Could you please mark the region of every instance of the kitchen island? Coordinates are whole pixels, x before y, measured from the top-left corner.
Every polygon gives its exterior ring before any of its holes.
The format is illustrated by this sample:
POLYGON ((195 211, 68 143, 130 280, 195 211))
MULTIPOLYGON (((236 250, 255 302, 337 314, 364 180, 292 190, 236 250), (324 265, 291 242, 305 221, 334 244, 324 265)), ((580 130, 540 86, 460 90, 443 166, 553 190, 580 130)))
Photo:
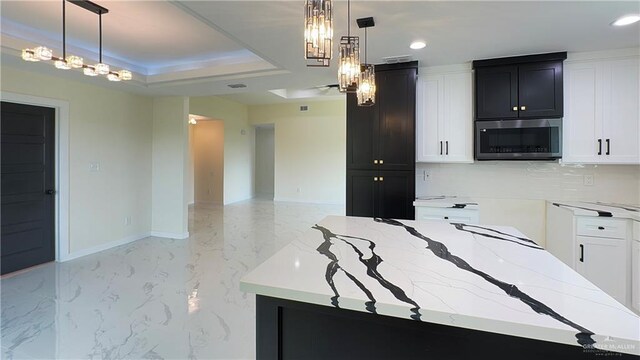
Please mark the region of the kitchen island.
POLYGON ((640 318, 515 229, 507 227, 470 225, 432 221, 415 221, 329 216, 311 228, 299 239, 289 244, 242 279, 241 290, 257 294, 257 359, 317 358, 348 359, 358 358, 397 359, 413 358, 456 359, 481 358, 504 359, 527 359, 554 358, 571 359, 598 358, 615 352, 621 358, 637 358, 640 351, 640 318))

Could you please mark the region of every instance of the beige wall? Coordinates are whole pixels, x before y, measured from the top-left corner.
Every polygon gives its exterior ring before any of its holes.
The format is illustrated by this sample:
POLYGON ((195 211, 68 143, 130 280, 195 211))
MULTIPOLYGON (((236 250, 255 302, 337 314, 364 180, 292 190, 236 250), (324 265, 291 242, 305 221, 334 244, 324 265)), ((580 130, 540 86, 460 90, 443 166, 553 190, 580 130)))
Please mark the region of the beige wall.
POLYGON ((157 236, 181 238, 188 236, 188 205, 186 180, 188 171, 188 127, 189 101, 187 97, 158 97, 153 99, 153 140, 152 163, 152 234, 157 236))
POLYGON ((71 254, 128 238, 143 236, 149 232, 151 227, 151 200, 152 98, 116 91, 88 83, 78 82, 21 70, 3 64, 1 68, 1 87, 3 91, 61 100, 69 102, 69 180, 70 184, 69 205, 69 246, 71 254), (93 162, 100 163, 100 172, 90 172, 88 165, 93 162), (131 216, 131 225, 125 225, 124 219, 131 216))
POLYGON ((254 141, 253 130, 248 121, 248 106, 239 103, 214 96, 208 97, 190 97, 190 113, 223 121, 224 127, 224 204, 250 199, 253 195, 253 169, 254 141))
POLYGON ((224 189, 224 123, 221 121, 209 120, 199 120, 196 125, 191 126, 193 129, 194 169, 195 189, 195 194, 194 198, 196 203, 205 203, 222 204, 224 197, 223 193, 224 189))
POLYGON ((346 183, 346 105, 344 100, 331 101, 249 106, 249 118, 252 125, 275 123, 275 201, 285 201, 344 204, 346 183), (308 105, 308 111, 302 113, 299 109, 300 105, 308 105))

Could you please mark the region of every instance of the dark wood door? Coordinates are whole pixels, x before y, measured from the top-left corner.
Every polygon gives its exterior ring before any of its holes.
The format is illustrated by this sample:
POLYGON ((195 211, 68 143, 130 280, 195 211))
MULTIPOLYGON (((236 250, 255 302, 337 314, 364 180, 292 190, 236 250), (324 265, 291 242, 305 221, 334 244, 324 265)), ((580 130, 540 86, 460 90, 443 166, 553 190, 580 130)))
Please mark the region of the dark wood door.
POLYGON ((356 93, 347 93, 347 169, 360 169, 364 170, 378 167, 373 161, 378 159, 377 154, 377 140, 378 126, 377 105, 366 107, 362 107, 357 105, 356 93))
POLYGON ((378 185, 378 203, 376 215, 378 217, 384 218, 405 219, 414 220, 415 216, 414 211, 413 202, 415 198, 415 171, 380 171, 378 185))
POLYGON ((1 107, 1 220, 1 273, 4 274, 54 260, 55 259, 54 216, 55 202, 53 193, 46 193, 55 188, 54 179, 54 131, 55 109, 2 102, 1 107))
POLYGON ((519 98, 518 102, 519 106, 519 118, 526 118, 563 117, 563 88, 562 61, 550 61, 546 62, 523 64, 519 66, 519 73, 518 77, 519 81, 518 90, 519 98))
POLYGON ((374 170, 347 170, 347 189, 346 214, 349 216, 372 217, 376 216, 377 181, 373 179, 378 177, 378 171, 374 170))
POLYGON ((378 160, 383 162, 378 168, 386 170, 413 170, 415 166, 415 104, 416 82, 416 69, 410 68, 401 70, 383 71, 376 74, 377 92, 377 102, 379 117, 378 148, 378 160))
POLYGON ((476 119, 481 120, 506 119, 514 119, 518 117, 518 66, 504 66, 482 67, 476 69, 476 119))

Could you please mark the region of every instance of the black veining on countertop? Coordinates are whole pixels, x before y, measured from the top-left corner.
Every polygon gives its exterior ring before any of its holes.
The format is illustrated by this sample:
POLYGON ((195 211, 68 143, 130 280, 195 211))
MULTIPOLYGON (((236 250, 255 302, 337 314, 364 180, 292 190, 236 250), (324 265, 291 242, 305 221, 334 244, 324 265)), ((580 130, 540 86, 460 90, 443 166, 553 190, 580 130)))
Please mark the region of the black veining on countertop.
POLYGON ((541 247, 532 240, 527 238, 520 237, 502 232, 494 229, 473 225, 458 223, 451 223, 456 229, 462 231, 477 235, 513 243, 530 248, 541 250, 544 248, 541 247), (481 229, 498 234, 498 235, 488 234, 475 231, 466 228, 472 228, 481 229), (499 236, 499 235, 503 235, 506 237, 499 236), (522 243, 521 241, 526 242, 522 243))
POLYGON ((613 217, 613 214, 610 212, 593 209, 571 205, 564 204, 558 203, 553 203, 554 206, 559 207, 573 208, 578 209, 596 212, 597 213, 599 217, 613 217))
POLYGON ((448 249, 444 244, 423 235, 414 228, 406 225, 399 221, 391 219, 384 219, 376 218, 374 221, 390 225, 402 227, 411 235, 427 242, 427 248, 437 257, 453 264, 460 269, 467 271, 479 276, 489 283, 498 287, 508 295, 518 299, 527 305, 534 311, 539 314, 543 314, 551 317, 579 331, 576 335, 577 342, 584 347, 591 348, 595 342, 592 338, 594 333, 583 327, 565 318, 543 303, 533 298, 519 289, 516 285, 510 284, 499 280, 484 272, 474 268, 461 258, 450 253, 448 249))
POLYGON ((464 209, 466 206, 471 205, 479 205, 476 203, 456 203, 451 207, 453 208, 460 209, 464 209))
POLYGON ((331 299, 332 305, 339 309, 339 304, 338 300, 340 295, 334 283, 333 278, 338 270, 342 270, 348 278, 356 284, 365 294, 369 300, 365 305, 367 310, 373 313, 376 313, 375 306, 376 301, 371 292, 354 276, 340 266, 336 255, 331 252, 330 247, 333 245, 331 241, 331 233, 316 225, 313 228, 321 231, 324 239, 323 243, 318 246, 317 251, 331 260, 327 266, 325 274, 325 279, 335 295, 331 299))
MULTIPOLYGON (((345 235, 339 235, 332 232, 326 228, 316 224, 311 228, 321 231, 323 235, 324 241, 321 247, 327 243, 331 244, 331 239, 337 239, 342 241, 351 247, 358 256, 359 261, 367 267, 367 275, 375 280, 382 286, 388 290, 399 300, 414 306, 411 310, 412 313, 411 318, 419 321, 421 317, 419 305, 413 300, 407 296, 405 292, 401 288, 387 280, 378 270, 378 265, 384 261, 375 251, 376 244, 373 241, 363 238, 345 235), (346 239, 353 239, 368 242, 371 253, 371 257, 365 259, 363 254, 352 242, 346 239)), ((369 290, 360 283, 355 277, 351 280, 363 286, 358 285, 368 297, 370 301, 365 304, 368 311, 375 313, 375 299, 369 290)), ((337 297, 339 296, 332 279, 330 285, 336 295, 335 303, 332 297, 332 302, 337 308, 337 297)), ((335 263, 337 266, 337 257, 335 263)))

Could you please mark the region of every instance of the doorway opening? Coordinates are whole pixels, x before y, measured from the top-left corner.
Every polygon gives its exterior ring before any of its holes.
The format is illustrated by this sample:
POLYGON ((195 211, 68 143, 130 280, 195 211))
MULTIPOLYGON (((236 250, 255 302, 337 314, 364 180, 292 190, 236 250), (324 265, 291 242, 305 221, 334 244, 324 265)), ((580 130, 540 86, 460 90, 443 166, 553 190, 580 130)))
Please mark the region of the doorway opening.
POLYGON ((274 200, 275 174, 275 128, 274 124, 256 125, 255 134, 255 190, 256 198, 270 200, 274 200))
POLYGON ((224 121, 189 114, 189 155, 187 181, 188 186, 187 197, 189 205, 222 205, 224 201, 224 121))

